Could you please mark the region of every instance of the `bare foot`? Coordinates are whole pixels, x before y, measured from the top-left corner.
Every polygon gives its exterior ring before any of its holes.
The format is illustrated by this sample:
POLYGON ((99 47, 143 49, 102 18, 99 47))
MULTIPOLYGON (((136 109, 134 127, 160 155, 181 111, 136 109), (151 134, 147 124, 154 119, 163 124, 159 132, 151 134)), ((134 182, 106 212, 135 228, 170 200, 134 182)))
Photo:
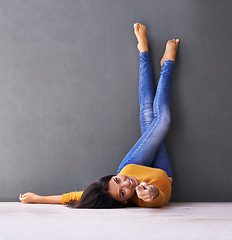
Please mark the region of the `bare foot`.
POLYGON ((146 27, 140 23, 135 23, 134 26, 134 32, 138 41, 138 43, 137 47, 140 53, 141 52, 148 51, 148 45, 146 33, 146 27))
POLYGON ((180 40, 178 39, 172 39, 167 42, 165 52, 160 62, 161 68, 162 66, 164 61, 167 60, 171 60, 175 61, 176 57, 177 49, 178 49, 178 45, 180 40))

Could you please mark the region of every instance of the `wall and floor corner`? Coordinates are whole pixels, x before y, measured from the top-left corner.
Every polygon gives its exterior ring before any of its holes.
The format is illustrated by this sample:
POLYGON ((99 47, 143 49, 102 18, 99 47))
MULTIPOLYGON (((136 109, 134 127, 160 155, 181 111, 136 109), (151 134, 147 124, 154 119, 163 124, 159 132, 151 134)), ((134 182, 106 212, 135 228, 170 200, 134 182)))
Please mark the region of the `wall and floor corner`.
POLYGON ((166 142, 174 173, 173 192, 172 201, 232 201, 232 164, 231 157, 232 127, 231 91, 232 83, 231 53, 230 49, 232 33, 230 30, 232 2, 228 0, 219 2, 215 0, 194 1, 178 0, 114 1, 102 0, 98 1, 28 0, 6 1, 0 0, 0 132, 0 153, 0 201, 18 201, 18 194, 30 191, 42 195, 49 195, 84 189, 90 182, 102 176, 115 173, 120 162, 140 136, 138 112, 138 54, 133 29, 134 22, 141 22, 147 26, 149 44, 152 55, 154 76, 157 84, 160 68, 159 63, 167 40, 177 37, 181 39, 174 75, 171 104, 172 121, 166 142))

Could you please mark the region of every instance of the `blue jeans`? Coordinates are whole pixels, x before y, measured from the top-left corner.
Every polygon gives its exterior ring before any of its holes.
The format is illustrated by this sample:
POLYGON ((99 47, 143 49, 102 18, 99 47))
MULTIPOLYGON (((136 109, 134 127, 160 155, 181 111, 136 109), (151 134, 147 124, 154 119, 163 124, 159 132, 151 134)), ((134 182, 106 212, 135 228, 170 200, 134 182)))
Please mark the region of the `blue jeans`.
POLYGON ((118 169, 117 174, 128 164, 134 164, 157 168, 163 169, 169 177, 172 177, 172 171, 167 152, 164 141, 170 125, 170 101, 171 89, 172 75, 174 68, 175 62, 171 60, 164 61, 161 69, 160 76, 156 92, 155 89, 152 71, 150 52, 141 52, 139 55, 140 70, 139 87, 140 120, 141 136, 140 138, 124 158, 118 169))

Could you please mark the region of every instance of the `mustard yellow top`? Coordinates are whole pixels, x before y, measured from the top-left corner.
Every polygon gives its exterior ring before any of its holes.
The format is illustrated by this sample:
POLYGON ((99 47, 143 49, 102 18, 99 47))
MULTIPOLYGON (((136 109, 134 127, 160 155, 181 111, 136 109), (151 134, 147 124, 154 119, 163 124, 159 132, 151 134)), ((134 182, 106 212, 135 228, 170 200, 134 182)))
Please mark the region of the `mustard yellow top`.
MULTIPOLYGON (((122 169, 118 175, 125 175, 137 178, 140 184, 142 182, 147 182, 149 186, 150 185, 154 185, 158 188, 159 192, 159 196, 150 202, 146 202, 141 199, 138 198, 136 193, 128 200, 133 202, 137 205, 141 207, 161 207, 166 205, 170 199, 171 195, 171 191, 172 187, 171 186, 172 178, 168 177, 165 171, 161 169, 149 167, 133 164, 129 164, 122 169)), ((74 200, 79 201, 83 192, 84 191, 75 191, 77 192, 72 192, 64 194, 62 196, 61 200, 62 204, 67 204, 69 201, 74 200)))

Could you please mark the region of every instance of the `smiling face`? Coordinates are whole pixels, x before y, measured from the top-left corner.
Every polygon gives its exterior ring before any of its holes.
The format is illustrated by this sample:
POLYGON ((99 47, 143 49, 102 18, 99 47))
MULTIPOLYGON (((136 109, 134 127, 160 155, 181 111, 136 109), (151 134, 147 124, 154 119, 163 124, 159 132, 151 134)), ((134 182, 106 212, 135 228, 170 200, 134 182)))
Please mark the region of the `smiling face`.
POLYGON ((134 177, 130 177, 125 175, 118 175, 112 177, 109 182, 109 189, 108 191, 112 197, 116 200, 121 202, 126 203, 128 199, 130 199, 135 193, 135 188, 139 185, 139 181, 134 177))

